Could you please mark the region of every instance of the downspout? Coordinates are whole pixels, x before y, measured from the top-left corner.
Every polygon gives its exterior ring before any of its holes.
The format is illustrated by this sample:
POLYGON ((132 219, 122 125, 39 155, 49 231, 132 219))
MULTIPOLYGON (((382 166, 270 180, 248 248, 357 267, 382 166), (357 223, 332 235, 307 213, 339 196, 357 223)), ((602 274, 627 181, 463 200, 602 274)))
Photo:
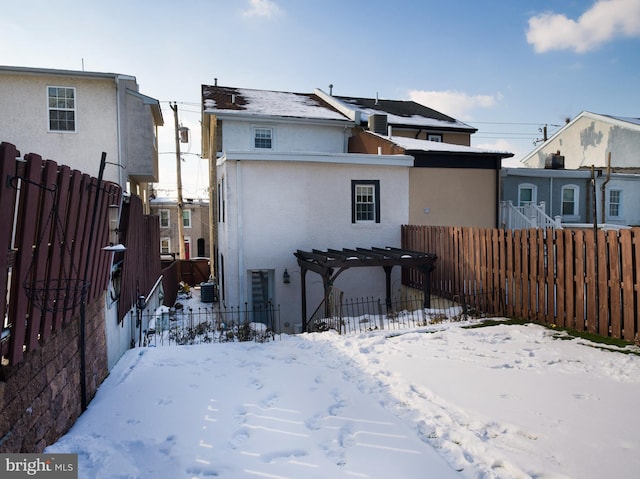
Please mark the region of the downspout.
POLYGON ((236 159, 236 187, 237 203, 236 207, 237 211, 237 244, 239 249, 238 254, 238 280, 239 302, 238 307, 245 303, 245 291, 246 281, 244 267, 245 262, 244 253, 243 224, 243 215, 242 210, 243 206, 242 199, 242 176, 241 161, 236 159))
POLYGON ((500 215, 501 193, 501 158, 497 156, 496 161, 496 189, 495 212, 495 228, 500 228, 500 215))
POLYGON ((116 75, 115 79, 116 89, 116 102, 117 124, 117 146, 118 156, 117 160, 118 170, 118 183, 121 187, 123 191, 127 191, 127 187, 123 184, 122 169, 123 171, 122 158, 123 154, 122 137, 121 131, 122 127, 121 120, 121 107, 120 90, 121 92, 120 83, 120 76, 116 75))
POLYGON ((603 182, 601 186, 601 214, 602 216, 601 221, 604 225, 605 221, 605 212, 606 202, 605 191, 607 183, 610 181, 611 175, 611 152, 608 152, 607 165, 607 171, 606 178, 603 182))

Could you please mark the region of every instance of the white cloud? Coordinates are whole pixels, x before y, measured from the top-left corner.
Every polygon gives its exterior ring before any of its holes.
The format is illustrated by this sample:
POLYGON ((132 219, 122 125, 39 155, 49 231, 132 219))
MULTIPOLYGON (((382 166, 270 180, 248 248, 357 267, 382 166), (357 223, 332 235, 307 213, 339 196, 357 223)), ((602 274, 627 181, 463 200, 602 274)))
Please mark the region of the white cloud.
POLYGON ((566 17, 565 15, 547 12, 529 19, 529 28, 526 35, 528 43, 533 45, 535 51, 540 53, 552 50, 573 50, 579 54, 593 49, 606 42, 619 36, 632 37, 640 37, 640 0, 598 0, 593 6, 579 17, 577 21, 566 17))
POLYGON ((501 98, 501 94, 493 95, 469 95, 463 92, 453 91, 433 91, 413 90, 408 93, 410 99, 449 116, 462 120, 468 120, 472 111, 478 108, 491 108, 501 98))
POLYGON ((270 18, 281 13, 280 7, 275 3, 269 0, 250 0, 250 7, 242 13, 245 16, 250 17, 254 16, 259 17, 265 17, 270 18))

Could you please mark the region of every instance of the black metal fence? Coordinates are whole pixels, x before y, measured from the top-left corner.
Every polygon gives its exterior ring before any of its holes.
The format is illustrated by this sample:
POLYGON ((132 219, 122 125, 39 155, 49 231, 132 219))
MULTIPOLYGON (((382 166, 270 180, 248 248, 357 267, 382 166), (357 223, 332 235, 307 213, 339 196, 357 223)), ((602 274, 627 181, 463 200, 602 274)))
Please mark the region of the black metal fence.
POLYGON ((409 297, 405 295, 386 304, 386 302, 376 298, 348 299, 344 300, 340 292, 334 293, 329 298, 330 303, 329 314, 325 313, 324 308, 320 307, 308 323, 307 332, 314 332, 334 330, 342 334, 362 332, 376 330, 390 330, 416 328, 444 322, 461 321, 477 318, 483 318, 488 316, 472 305, 481 303, 481 298, 475 297, 456 296, 451 298, 431 296, 429 309, 423 307, 424 301, 420 296, 409 297))
POLYGON ((195 308, 177 303, 178 307, 166 308, 153 312, 143 312, 141 318, 144 335, 143 346, 152 346, 189 345, 202 343, 252 341, 263 342, 273 340, 280 337, 280 306, 269 303, 263 307, 251 309, 247 307, 225 308, 216 303, 209 306, 204 306, 195 308))

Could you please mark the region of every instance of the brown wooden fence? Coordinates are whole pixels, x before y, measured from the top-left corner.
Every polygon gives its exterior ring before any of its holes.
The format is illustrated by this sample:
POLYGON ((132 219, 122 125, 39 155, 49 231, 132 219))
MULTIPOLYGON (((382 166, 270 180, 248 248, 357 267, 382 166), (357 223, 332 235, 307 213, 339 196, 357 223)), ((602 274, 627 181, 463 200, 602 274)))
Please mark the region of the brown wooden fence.
POLYGON ((119 185, 103 181, 99 191, 97 179, 49 160, 43 160, 38 154, 27 154, 22 161, 14 145, 3 142, 0 146, 0 253, 0 310, 3 314, 2 364, 16 364, 23 360, 24 353, 35 349, 78 314, 81 302, 90 303, 105 293, 109 278, 109 253, 101 250, 108 240, 108 206, 113 203, 118 204, 121 193, 119 185))
MULTIPOLYGON (((437 254, 436 270, 431 274, 433 294, 462 298, 473 306, 488 313, 499 314, 630 341, 638 341, 640 313, 640 299, 638 295, 640 263, 640 228, 611 231, 584 229, 544 230, 540 229, 510 230, 406 225, 402 227, 402 248, 437 254)), ((403 271, 403 284, 421 288, 422 275, 413 271, 403 271)))

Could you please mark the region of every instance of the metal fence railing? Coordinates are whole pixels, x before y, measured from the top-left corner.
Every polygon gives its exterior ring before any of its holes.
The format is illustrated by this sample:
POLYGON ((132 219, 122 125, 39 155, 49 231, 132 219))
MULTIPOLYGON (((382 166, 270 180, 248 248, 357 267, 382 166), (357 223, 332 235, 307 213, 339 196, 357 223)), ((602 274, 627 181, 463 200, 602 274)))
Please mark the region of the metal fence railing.
POLYGON ((195 308, 187 306, 175 308, 163 308, 158 311, 147 313, 142 313, 141 318, 144 334, 143 346, 152 346, 189 345, 202 343, 223 342, 256 341, 263 342, 280 338, 280 307, 268 302, 267 306, 250 309, 247 307, 227 308, 221 307, 217 304, 195 308))
POLYGON ((475 318, 488 317, 482 312, 474 305, 483 303, 482 298, 457 296, 450 299, 441 297, 431 296, 430 301, 430 308, 423 308, 424 302, 420 296, 404 297, 393 300, 388 304, 383 300, 372 298, 350 299, 343 300, 340 295, 333 295, 332 298, 340 298, 340 302, 332 304, 328 310, 330 315, 324 314, 325 308, 318 308, 315 314, 308 323, 308 332, 318 332, 332 330, 345 334, 377 330, 393 330, 406 329, 426 326, 443 322, 464 321, 475 318))

